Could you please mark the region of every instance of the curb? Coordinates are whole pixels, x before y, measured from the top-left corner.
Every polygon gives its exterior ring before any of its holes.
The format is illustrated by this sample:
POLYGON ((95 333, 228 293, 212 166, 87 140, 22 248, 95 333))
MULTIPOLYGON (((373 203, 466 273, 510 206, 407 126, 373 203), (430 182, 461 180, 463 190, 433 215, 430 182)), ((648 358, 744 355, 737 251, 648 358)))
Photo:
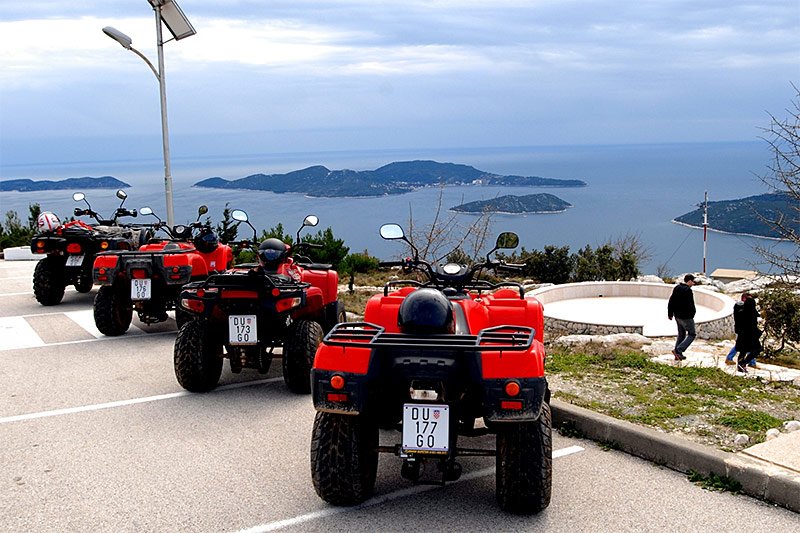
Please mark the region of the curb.
POLYGON ((800 514, 800 475, 763 461, 745 456, 721 451, 645 427, 640 426, 561 401, 553 399, 551 405, 554 428, 565 426, 576 430, 588 439, 612 444, 615 449, 683 473, 691 470, 707 476, 711 474, 727 477, 740 483, 744 494, 779 505, 800 514))

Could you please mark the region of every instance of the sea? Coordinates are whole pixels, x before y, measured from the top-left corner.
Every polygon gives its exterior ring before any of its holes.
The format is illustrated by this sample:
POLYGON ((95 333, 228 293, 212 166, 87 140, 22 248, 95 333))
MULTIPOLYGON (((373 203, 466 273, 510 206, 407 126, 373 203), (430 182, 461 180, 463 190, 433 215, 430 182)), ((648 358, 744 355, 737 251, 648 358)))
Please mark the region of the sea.
MULTIPOLYGON (((679 225, 671 220, 701 205, 707 192, 709 201, 728 200, 770 192, 761 178, 767 174, 772 155, 765 141, 744 142, 413 149, 279 153, 172 158, 175 223, 195 221, 199 205, 207 204, 213 224, 219 221, 225 206, 246 211, 252 223, 260 230, 282 223, 286 231, 294 233, 308 213, 319 216, 319 230, 329 227, 352 251, 365 252, 389 261, 404 251, 398 243, 381 240, 378 231, 381 224, 393 221, 407 228, 411 219, 416 229, 432 223, 436 215, 465 232, 477 215, 450 213, 449 208, 469 201, 489 199, 508 194, 552 193, 573 205, 564 212, 552 214, 493 215, 490 232, 513 231, 519 233, 521 245, 528 250, 568 246, 573 253, 588 245, 594 247, 634 236, 642 244, 646 257, 640 266, 644 274, 679 275, 686 272, 712 272, 718 268, 769 271, 759 251, 764 248, 786 255, 797 255, 797 245, 754 237, 708 232, 705 244, 703 230, 679 225), (457 186, 425 188, 401 195, 364 198, 314 198, 302 194, 197 188, 192 184, 215 175, 232 180, 256 173, 281 173, 321 164, 331 169, 370 170, 395 161, 428 160, 469 165, 489 173, 584 180, 586 188, 457 186)), ((163 164, 158 153, 151 159, 115 161, 107 160, 38 164, 0 165, 0 179, 62 179, 72 177, 111 175, 129 184, 126 208, 150 207, 165 220, 166 216, 163 164)), ((33 202, 63 218, 69 217, 77 203, 72 200, 72 191, 0 192, 0 212, 16 211, 24 221, 33 202)), ((85 195, 94 210, 109 215, 119 203, 110 190, 87 190, 85 195)), ((242 229, 240 236, 250 236, 249 229, 242 229)))

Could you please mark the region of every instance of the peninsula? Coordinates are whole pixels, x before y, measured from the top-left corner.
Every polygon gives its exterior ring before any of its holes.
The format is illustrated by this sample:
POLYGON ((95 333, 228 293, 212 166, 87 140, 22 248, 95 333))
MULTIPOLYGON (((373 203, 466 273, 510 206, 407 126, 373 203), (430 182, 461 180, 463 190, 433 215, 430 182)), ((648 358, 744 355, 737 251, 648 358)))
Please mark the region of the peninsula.
MULTIPOLYGON (((795 226, 798 226, 798 212, 800 212, 800 202, 785 191, 764 194, 733 200, 708 202, 708 229, 721 232, 772 238, 781 238, 780 234, 776 231, 771 222, 783 216, 785 221, 794 221, 795 226)), ((703 211, 702 207, 675 218, 673 222, 693 227, 703 228, 703 211)), ((800 227, 795 227, 795 231, 800 232, 800 227)))
POLYGON ((130 185, 115 178, 110 176, 105 176, 101 177, 91 177, 69 178, 61 180, 40 180, 22 179, 6 180, 0 181, 0 191, 4 192, 13 191, 26 192, 35 191, 68 190, 113 189, 118 189, 130 187, 130 185))
POLYGON ((477 185, 531 187, 582 187, 587 184, 581 180, 547 178, 532 176, 500 175, 486 172, 467 165, 418 160, 419 161, 394 162, 374 170, 363 171, 345 170, 330 170, 320 165, 281 174, 256 174, 234 180, 227 180, 220 177, 213 177, 195 183, 194 187, 258 190, 280 193, 300 193, 317 197, 366 197, 407 193, 422 187, 445 185, 477 185))
POLYGON ((507 195, 487 200, 469 202, 451 208, 452 211, 470 213, 493 213, 516 214, 533 213, 537 214, 556 213, 563 212, 572 205, 556 196, 546 193, 541 193, 521 196, 507 195))

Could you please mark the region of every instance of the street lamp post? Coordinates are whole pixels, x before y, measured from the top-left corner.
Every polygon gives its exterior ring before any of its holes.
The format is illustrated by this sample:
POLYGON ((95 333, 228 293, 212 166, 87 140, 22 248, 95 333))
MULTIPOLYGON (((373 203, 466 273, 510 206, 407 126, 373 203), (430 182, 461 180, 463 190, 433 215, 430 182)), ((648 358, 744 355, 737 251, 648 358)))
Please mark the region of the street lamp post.
POLYGON ((158 69, 140 52, 132 47, 132 39, 112 26, 103 28, 104 33, 119 43, 124 48, 133 52, 145 61, 156 77, 159 83, 164 169, 164 177, 167 217, 167 225, 174 226, 174 218, 172 180, 170 158, 166 95, 162 29, 162 23, 166 25, 176 41, 197 33, 174 0, 147 0, 154 9, 156 21, 156 34, 158 58, 158 69))

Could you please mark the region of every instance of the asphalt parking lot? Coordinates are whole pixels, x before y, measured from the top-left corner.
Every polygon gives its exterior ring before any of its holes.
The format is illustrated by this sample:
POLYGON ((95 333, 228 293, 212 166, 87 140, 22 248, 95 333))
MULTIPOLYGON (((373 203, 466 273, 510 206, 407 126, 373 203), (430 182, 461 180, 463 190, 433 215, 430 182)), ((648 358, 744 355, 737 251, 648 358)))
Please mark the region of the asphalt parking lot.
MULTIPOLYGON (((318 499, 310 481, 309 454, 313 408, 309 396, 292 395, 284 386, 279 363, 265 376, 252 371, 236 375, 224 370, 220 388, 208 394, 188 394, 176 383, 172 363, 175 321, 150 328, 143 326, 121 337, 107 338, 93 331, 86 318, 95 291, 85 296, 69 290, 60 306, 41 307, 30 292, 31 263, 0 262, 0 465, 3 473, 0 494, 0 524, 4 531, 424 531, 549 530, 553 531, 794 530, 800 526, 800 515, 744 496, 706 491, 688 482, 685 476, 616 451, 607 451, 589 441, 554 435, 553 501, 541 515, 529 517, 504 514, 494 503, 494 458, 465 458, 463 478, 445 487, 415 486, 399 477, 399 461, 388 455, 381 455, 375 498, 356 508, 335 508, 318 499)), ((494 439, 484 436, 476 446, 491 447, 494 439)), ((381 436, 385 443, 394 436, 388 431, 381 436)))

